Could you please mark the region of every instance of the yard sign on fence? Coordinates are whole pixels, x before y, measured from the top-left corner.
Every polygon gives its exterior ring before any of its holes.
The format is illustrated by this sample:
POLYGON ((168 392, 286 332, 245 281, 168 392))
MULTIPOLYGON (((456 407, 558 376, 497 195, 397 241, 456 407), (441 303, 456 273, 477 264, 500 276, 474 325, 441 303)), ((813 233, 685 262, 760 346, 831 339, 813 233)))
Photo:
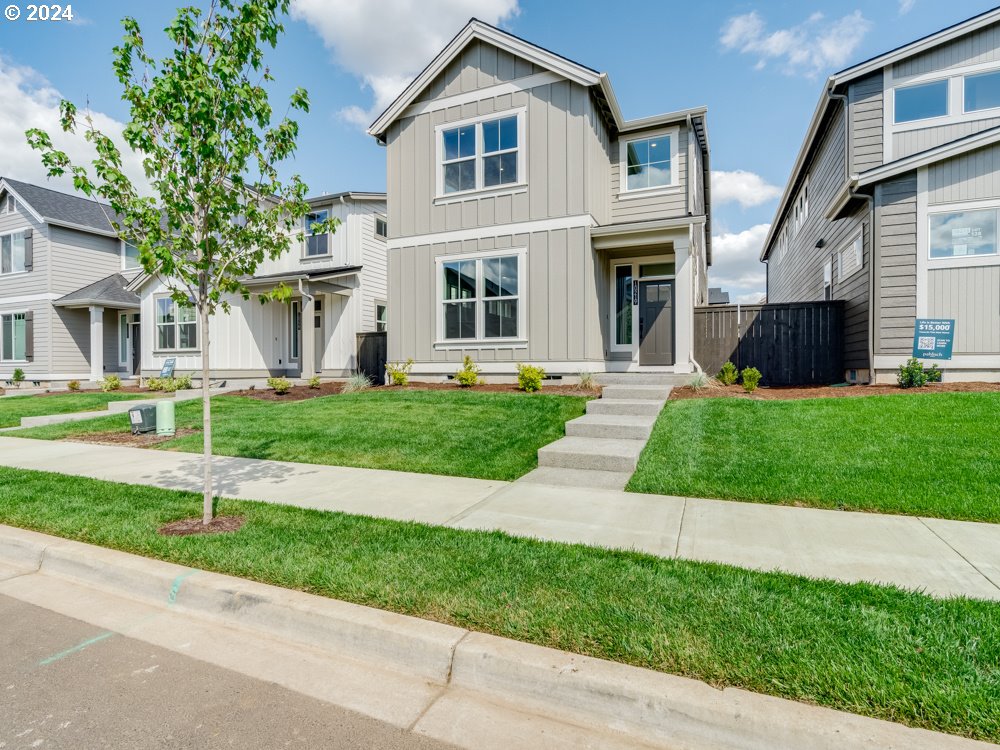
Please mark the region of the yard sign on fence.
POLYGON ((915 323, 913 349, 913 357, 920 359, 950 360, 952 357, 955 323, 954 319, 916 319, 915 323))

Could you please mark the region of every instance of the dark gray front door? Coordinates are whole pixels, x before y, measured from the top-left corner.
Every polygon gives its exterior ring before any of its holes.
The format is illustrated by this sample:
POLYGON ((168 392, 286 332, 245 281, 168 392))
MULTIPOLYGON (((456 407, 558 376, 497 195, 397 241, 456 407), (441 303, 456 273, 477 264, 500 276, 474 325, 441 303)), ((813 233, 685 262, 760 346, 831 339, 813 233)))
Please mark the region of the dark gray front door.
POLYGON ((674 329, 673 315, 674 281, 639 281, 639 365, 674 365, 674 329))

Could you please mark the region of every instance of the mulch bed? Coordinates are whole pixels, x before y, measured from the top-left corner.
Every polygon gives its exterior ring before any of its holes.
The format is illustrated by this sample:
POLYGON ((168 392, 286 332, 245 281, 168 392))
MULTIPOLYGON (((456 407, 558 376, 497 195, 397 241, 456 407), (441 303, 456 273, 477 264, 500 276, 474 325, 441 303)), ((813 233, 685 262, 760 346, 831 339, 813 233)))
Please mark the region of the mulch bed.
POLYGON ((242 516, 219 516, 212 519, 210 523, 206 525, 201 518, 192 518, 175 521, 162 526, 157 533, 166 536, 185 536, 203 534, 213 534, 234 532, 239 530, 244 524, 246 519, 242 516))
MULTIPOLYGON (((270 388, 249 389, 227 392, 221 396, 238 396, 260 400, 284 402, 299 401, 322 396, 339 395, 343 387, 343 382, 322 382, 319 388, 312 388, 306 385, 294 385, 288 393, 278 394, 270 388)), ((372 386, 370 392, 382 392, 430 390, 465 390, 454 384, 455 383, 414 383, 406 387, 394 386, 372 386)), ((600 386, 593 390, 584 390, 575 385, 544 385, 539 393, 546 394, 599 397, 601 393, 600 386)), ((468 389, 477 392, 496 392, 526 394, 514 384, 496 384, 489 383, 468 389)))
POLYGON ((893 385, 815 386, 760 387, 752 394, 746 394, 740 385, 725 386, 716 381, 701 389, 696 389, 690 386, 676 387, 671 391, 670 400, 728 397, 732 397, 755 400, 790 400, 815 398, 859 397, 898 394, 919 394, 949 392, 1000 392, 1000 383, 958 382, 934 383, 922 388, 903 389, 893 385))
POLYGON ((225 392, 221 397, 237 396, 266 401, 299 401, 317 397, 335 395, 340 393, 343 387, 343 381, 330 381, 328 382, 321 382, 318 388, 312 388, 307 385, 294 385, 286 394, 279 394, 270 388, 252 388, 236 391, 225 392))
POLYGON ((134 435, 130 432, 110 431, 76 435, 65 439, 68 441, 107 445, 121 445, 133 447, 151 447, 179 437, 200 433, 200 430, 187 428, 178 428, 173 436, 160 436, 153 432, 134 435))

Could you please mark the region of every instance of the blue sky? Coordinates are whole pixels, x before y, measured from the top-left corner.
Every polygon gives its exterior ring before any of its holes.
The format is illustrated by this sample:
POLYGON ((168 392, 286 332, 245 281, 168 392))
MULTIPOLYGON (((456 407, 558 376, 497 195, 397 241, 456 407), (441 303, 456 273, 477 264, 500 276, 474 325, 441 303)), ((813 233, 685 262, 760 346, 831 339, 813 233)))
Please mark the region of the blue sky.
MULTIPOLYGON (((362 127, 474 15, 586 65, 609 73, 627 119, 703 104, 708 106, 713 165, 715 257, 711 280, 747 302, 764 291, 764 272, 755 257, 827 74, 991 8, 987 0, 909 0, 709 2, 622 1, 617 3, 541 0, 293 0, 293 18, 286 22, 287 33, 269 59, 280 97, 299 84, 310 90, 312 111, 302 119, 299 155, 291 169, 303 175, 313 194, 351 189, 382 190, 385 185, 384 153, 362 127)), ((22 146, 24 128, 38 125, 54 129, 57 100, 63 96, 100 114, 99 122, 113 130, 127 115, 111 70, 111 47, 120 39, 120 17, 137 17, 152 48, 162 44, 164 27, 175 11, 170 0, 84 0, 72 3, 74 22, 0 22, 0 99, 6 103, 0 119, 0 174, 38 182, 43 177, 37 156, 22 146)), ((85 155, 79 145, 66 144, 72 154, 85 155)))

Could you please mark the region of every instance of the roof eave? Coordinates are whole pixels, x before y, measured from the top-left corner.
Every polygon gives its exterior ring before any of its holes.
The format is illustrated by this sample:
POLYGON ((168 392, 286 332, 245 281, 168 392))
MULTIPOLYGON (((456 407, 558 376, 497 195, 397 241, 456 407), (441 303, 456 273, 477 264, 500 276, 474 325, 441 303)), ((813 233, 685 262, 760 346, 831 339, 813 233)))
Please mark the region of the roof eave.
POLYGON ((97 298, 76 298, 74 299, 61 299, 53 301, 53 306, 71 308, 96 307, 101 307, 119 309, 140 309, 140 303, 138 300, 134 302, 127 302, 116 300, 97 298))

